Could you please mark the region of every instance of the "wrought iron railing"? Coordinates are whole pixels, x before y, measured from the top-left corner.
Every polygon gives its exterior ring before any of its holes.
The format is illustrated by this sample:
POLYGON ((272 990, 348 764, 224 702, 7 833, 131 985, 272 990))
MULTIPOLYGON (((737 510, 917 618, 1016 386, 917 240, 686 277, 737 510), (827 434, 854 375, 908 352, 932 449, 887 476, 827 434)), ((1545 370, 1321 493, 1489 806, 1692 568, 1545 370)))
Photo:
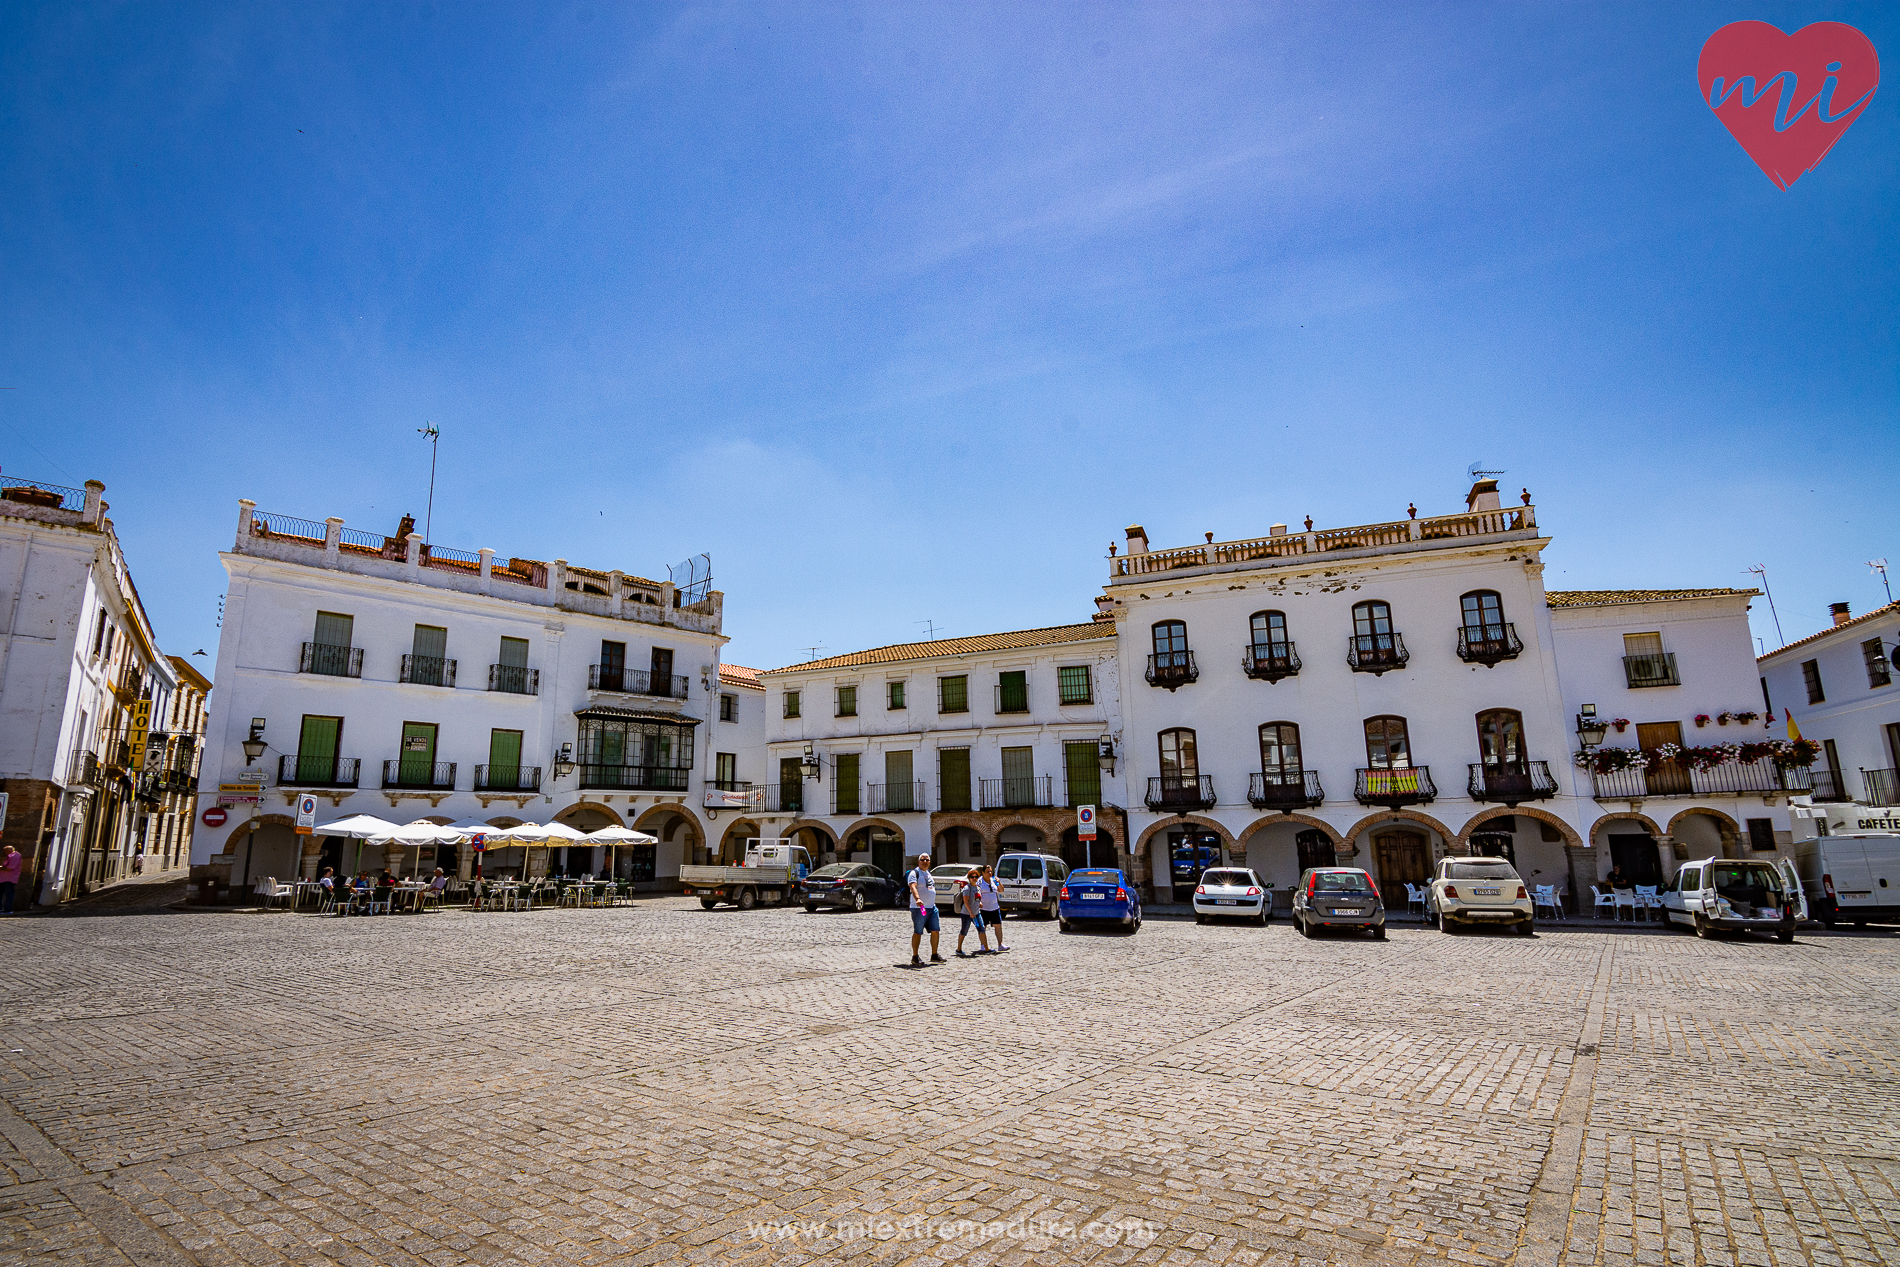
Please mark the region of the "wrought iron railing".
POLYGON ((340 546, 373 552, 391 558, 401 558, 402 544, 398 539, 382 535, 344 527, 339 530, 340 546))
POLYGON ((424 762, 398 758, 387 760, 383 763, 382 787, 452 791, 455 783, 456 762, 424 762))
POLYGON ((1400 633, 1385 634, 1357 635, 1349 636, 1347 662, 1354 671, 1372 673, 1376 676, 1404 666, 1410 658, 1400 633))
POLYGON ((1302 666, 1294 641, 1250 645, 1243 650, 1242 671, 1250 678, 1272 682, 1298 674, 1302 666))
POLYGON ((1626 674, 1626 683, 1629 688, 1636 688, 1680 685, 1674 652, 1624 656, 1623 661, 1626 674))
POLYGON ((356 678, 361 678, 363 648, 306 642, 302 644, 299 672, 356 678))
POLYGON ((924 812, 927 808, 925 781, 916 780, 896 783, 871 783, 866 785, 865 814, 924 812))
POLYGON ((456 682, 457 660, 450 658, 404 654, 402 658, 399 681, 403 683, 450 687, 454 687, 456 682))
POLYGON ((803 788, 803 780, 796 782, 780 782, 767 785, 766 807, 770 812, 781 813, 801 813, 804 807, 803 788))
POLYGON ((72 511, 84 511, 85 495, 83 490, 13 477, 0 478, 0 499, 28 505, 35 505, 72 511))
POLYGON ((1145 803, 1150 810, 1173 813, 1183 813, 1214 807, 1216 800, 1212 776, 1163 776, 1149 776, 1145 803))
POLYGON ((290 538, 319 546, 324 544, 327 534, 327 524, 281 514, 257 511, 252 514, 251 531, 255 536, 290 538))
POLYGON ((1652 769, 1631 768, 1592 775, 1596 799, 1631 799, 1781 792, 1801 793, 1810 790, 1810 770, 1801 767, 1779 768, 1769 759, 1750 763, 1728 761, 1705 769, 1693 769, 1678 762, 1665 762, 1652 769))
POLYGON ((73 753, 68 778, 69 785, 84 786, 97 785, 101 776, 101 764, 96 754, 90 751, 81 751, 73 753))
POLYGON ((1172 691, 1182 685, 1192 683, 1198 679, 1198 670, 1194 652, 1188 650, 1151 654, 1147 657, 1146 680, 1152 686, 1163 687, 1172 691))
POLYGON ((1865 796, 1864 803, 1875 806, 1893 806, 1900 797, 1900 772, 1893 769, 1867 770, 1863 768, 1861 774, 1865 796))
POLYGON ((1549 799, 1555 795, 1558 789, 1545 761, 1529 761, 1518 764, 1497 764, 1473 763, 1469 765, 1468 788, 1470 799, 1480 802, 1498 802, 1511 806, 1527 801, 1549 799))
POLYGON ((1466 662, 1493 666, 1500 662, 1515 658, 1522 652, 1523 644, 1516 634, 1513 623, 1507 622, 1497 625, 1459 626, 1457 655, 1466 662))
POLYGON ((1358 768, 1355 786, 1355 798, 1362 804, 1395 808, 1411 804, 1426 804, 1436 799, 1436 789, 1427 766, 1399 768, 1358 768))
POLYGON ((445 570, 479 572, 480 558, 479 553, 426 544, 422 548, 422 565, 445 570))
POLYGON ((1256 808, 1289 812, 1301 808, 1314 808, 1323 804, 1325 796, 1318 772, 1313 770, 1278 770, 1271 772, 1252 772, 1249 777, 1249 802, 1256 808))
POLYGON ((1845 780, 1838 770, 1814 768, 1810 770, 1811 789, 1810 794, 1813 802, 1846 802, 1852 799, 1846 790, 1845 780))
POLYGON ((498 664, 490 664, 487 688, 492 691, 530 695, 538 695, 539 675, 538 669, 498 664))
POLYGON ((519 765, 478 764, 475 768, 474 789, 478 791, 532 792, 540 790, 542 778, 542 768, 519 765))
POLYGON ((1053 781, 1051 775, 979 779, 979 803, 981 809, 1052 807, 1053 781))
POLYGON ((307 754, 286 754, 280 758, 279 785, 289 787, 358 787, 360 759, 307 754))
POLYGON ((580 764, 579 769, 579 786, 584 789, 633 790, 684 792, 689 790, 691 768, 680 766, 660 766, 580 764))
POLYGON ((689 679, 683 675, 654 674, 647 670, 621 669, 597 664, 589 666, 588 689, 663 698, 687 698, 689 691, 689 679))
POLYGON ((706 780, 704 791, 704 803, 707 808, 736 808, 752 810, 762 810, 766 807, 767 787, 747 781, 731 780, 706 780))
POLYGON ((831 787, 830 812, 834 815, 859 815, 862 811, 863 799, 861 793, 861 786, 857 782, 841 783, 834 781, 831 787))

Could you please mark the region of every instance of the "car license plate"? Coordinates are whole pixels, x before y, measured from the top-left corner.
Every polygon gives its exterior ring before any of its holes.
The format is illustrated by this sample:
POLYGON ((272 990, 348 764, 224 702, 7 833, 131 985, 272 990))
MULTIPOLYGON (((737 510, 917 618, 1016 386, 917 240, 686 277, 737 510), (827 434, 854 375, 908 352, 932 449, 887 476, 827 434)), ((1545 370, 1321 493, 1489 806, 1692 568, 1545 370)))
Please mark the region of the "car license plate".
POLYGON ((1473 893, 1477 896, 1496 896, 1500 894, 1500 889, 1495 887, 1490 888, 1474 888, 1473 893))
POLYGON ((1221 905, 1237 905, 1237 899, 1215 899, 1216 904, 1221 905))
POLYGON ((1105 900, 1106 895, 1099 893, 1085 893, 1081 895, 1083 900, 1105 900))
POLYGON ((1025 901, 1040 900, 1040 891, 1035 889, 1018 888, 1009 891, 1010 900, 1025 901))
POLYGON ((1358 915, 1360 912, 1352 908, 1330 908, 1329 913, 1335 915, 1358 915))

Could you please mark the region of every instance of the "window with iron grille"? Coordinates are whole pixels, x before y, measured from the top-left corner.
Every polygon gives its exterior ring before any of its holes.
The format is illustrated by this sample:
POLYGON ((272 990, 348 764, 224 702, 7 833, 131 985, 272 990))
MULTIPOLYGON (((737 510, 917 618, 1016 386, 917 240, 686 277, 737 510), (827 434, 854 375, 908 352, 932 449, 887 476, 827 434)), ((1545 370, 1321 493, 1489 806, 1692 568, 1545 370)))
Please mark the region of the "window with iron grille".
POLYGON ((997 712, 1006 713, 1020 713, 1029 711, 1027 692, 1027 672, 1018 670, 999 673, 997 712))
POLYGON ((1773 851, 1776 847, 1773 820, 1765 818, 1752 818, 1746 820, 1746 824, 1751 850, 1762 851, 1773 851))
POLYGON ((968 711, 968 680, 966 675, 938 678, 939 692, 939 713, 959 713, 968 711))
POLYGON ((1867 670, 1870 689, 1890 685, 1891 679, 1889 663, 1882 652, 1882 644, 1880 638, 1874 638, 1861 643, 1864 660, 1867 670))
POLYGON ((738 722, 738 703, 736 695, 726 694, 720 694, 720 720, 726 722, 738 722))
POLYGON ((1097 744, 1090 741, 1078 742, 1065 742, 1063 746, 1068 805, 1072 807, 1083 805, 1099 805, 1101 797, 1101 773, 1097 744))
POLYGON ((784 718, 796 718, 800 716, 800 691, 786 691, 784 694, 783 713, 784 718))
POLYGON ((1063 705, 1092 703, 1092 683, 1090 666, 1086 665, 1058 667, 1059 702, 1063 705))
POLYGON ((1810 660, 1801 663, 1801 670, 1809 704, 1824 702, 1825 697, 1817 660, 1810 660))
POLYGON ((835 715, 841 717, 855 716, 857 712, 857 701, 856 686, 841 686, 836 688, 836 706, 835 715))
POLYGON ((905 708, 905 683, 900 680, 887 682, 887 707, 893 710, 905 708))

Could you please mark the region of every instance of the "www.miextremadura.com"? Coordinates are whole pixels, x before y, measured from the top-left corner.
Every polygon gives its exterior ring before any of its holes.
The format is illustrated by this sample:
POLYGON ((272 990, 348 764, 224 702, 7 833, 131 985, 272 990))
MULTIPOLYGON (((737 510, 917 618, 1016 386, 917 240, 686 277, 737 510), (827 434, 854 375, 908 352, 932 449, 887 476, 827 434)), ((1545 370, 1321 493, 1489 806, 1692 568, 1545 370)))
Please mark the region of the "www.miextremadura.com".
POLYGON ((908 1219, 822 1220, 788 1220, 749 1222, 745 1225, 747 1241, 786 1242, 929 1240, 982 1242, 1002 1240, 1059 1242, 1085 1240, 1105 1247, 1125 1243, 1138 1248, 1153 1241, 1160 1231, 1159 1225, 1145 1219, 1133 1218, 1094 1221, 1079 1225, 1066 1220, 1025 1218, 994 1220, 912 1218, 908 1219))

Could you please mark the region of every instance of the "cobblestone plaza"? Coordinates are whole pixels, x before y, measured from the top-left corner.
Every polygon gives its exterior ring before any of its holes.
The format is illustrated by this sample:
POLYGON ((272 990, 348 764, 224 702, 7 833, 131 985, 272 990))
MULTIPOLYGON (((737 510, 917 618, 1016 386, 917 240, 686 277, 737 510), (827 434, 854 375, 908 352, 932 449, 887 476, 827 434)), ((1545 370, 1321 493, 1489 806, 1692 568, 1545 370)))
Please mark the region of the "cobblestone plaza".
POLYGON ((1385 943, 1154 918, 1135 936, 1060 935, 1053 924, 1010 921, 1011 954, 911 971, 902 912, 704 911, 685 898, 618 908, 341 919, 177 913, 160 907, 7 922, 0 1154, 0 1259, 10 1262, 273 1264, 971 1262, 1710 1264, 1755 1267, 1900 1261, 1899 938, 1805 932, 1793 947, 1571 925, 1529 939, 1395 927, 1385 943))

